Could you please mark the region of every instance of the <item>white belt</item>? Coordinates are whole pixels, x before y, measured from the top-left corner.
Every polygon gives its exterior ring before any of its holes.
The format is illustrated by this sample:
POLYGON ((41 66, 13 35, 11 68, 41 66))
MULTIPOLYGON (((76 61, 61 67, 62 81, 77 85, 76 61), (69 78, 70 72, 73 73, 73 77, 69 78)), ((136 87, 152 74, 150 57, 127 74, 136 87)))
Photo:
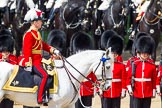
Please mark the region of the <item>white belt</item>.
POLYGON ((121 79, 112 79, 112 82, 121 82, 121 79))
POLYGON ((136 81, 140 82, 151 81, 151 78, 135 78, 135 82, 136 81))

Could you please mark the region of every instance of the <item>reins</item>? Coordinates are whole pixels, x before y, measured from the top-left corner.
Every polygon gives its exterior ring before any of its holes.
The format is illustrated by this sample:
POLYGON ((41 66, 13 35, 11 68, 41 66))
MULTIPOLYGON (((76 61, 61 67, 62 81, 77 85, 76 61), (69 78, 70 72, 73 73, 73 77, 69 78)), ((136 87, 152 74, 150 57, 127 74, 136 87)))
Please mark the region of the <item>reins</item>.
POLYGON ((120 22, 117 24, 114 19, 113 12, 113 5, 111 5, 111 12, 110 16, 114 25, 113 29, 114 28, 118 28, 124 21, 123 17, 121 21, 120 19, 120 22))
POLYGON ((73 69, 74 69, 81 75, 86 79, 92 83, 92 84, 96 85, 94 82, 85 76, 77 69, 69 62, 67 61, 65 57, 62 57, 63 59, 62 58, 63 62, 63 66, 68 73, 78 82, 81 83, 78 79, 75 78, 75 76, 73 76, 69 70, 67 68, 65 64, 66 61, 73 69))

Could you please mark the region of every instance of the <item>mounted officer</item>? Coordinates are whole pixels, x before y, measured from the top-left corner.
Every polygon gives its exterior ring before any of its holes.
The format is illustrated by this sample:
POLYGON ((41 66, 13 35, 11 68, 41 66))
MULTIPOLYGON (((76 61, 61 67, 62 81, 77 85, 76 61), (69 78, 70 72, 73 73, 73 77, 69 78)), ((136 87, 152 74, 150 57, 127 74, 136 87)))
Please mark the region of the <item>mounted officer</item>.
POLYGON ((37 98, 38 104, 46 103, 49 101, 45 99, 45 92, 46 88, 45 87, 48 77, 48 75, 46 71, 44 70, 41 62, 42 58, 42 51, 44 50, 50 53, 51 54, 59 55, 61 53, 57 49, 51 46, 50 46, 42 40, 41 35, 39 31, 43 23, 43 13, 41 10, 32 8, 34 9, 29 10, 26 14, 24 20, 32 25, 30 26, 29 30, 25 33, 23 40, 23 45, 22 54, 23 58, 20 62, 20 65, 24 66, 27 71, 32 71, 37 74, 37 75, 41 77, 41 80, 38 86, 38 94, 37 98))

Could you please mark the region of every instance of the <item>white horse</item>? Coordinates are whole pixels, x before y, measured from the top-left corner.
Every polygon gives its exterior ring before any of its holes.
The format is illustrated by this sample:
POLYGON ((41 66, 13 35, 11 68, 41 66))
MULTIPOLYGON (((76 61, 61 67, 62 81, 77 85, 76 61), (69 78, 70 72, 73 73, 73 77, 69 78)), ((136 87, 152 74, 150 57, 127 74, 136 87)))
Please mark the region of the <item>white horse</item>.
MULTIPOLYGON (((85 76, 87 76, 95 67, 98 62, 99 64, 100 59, 104 56, 102 55, 105 54, 104 57, 107 58, 108 58, 107 51, 95 50, 86 50, 88 51, 84 51, 71 56, 66 59, 69 62, 65 62, 65 65, 67 68, 76 79, 75 79, 70 76, 74 85, 76 86, 79 91, 80 84, 78 82, 79 81, 81 82, 85 78, 80 74, 77 72, 79 71, 80 72, 85 76), (71 66, 74 66, 78 71, 77 71, 71 66), (77 79, 78 81, 77 81, 75 80, 77 79)), ((59 82, 58 87, 58 92, 55 94, 50 94, 50 98, 51 96, 52 98, 48 104, 49 108, 75 108, 75 103, 78 98, 78 93, 74 88, 64 68, 59 68, 57 69, 58 73, 58 78, 59 82)), ((8 79, 12 72, 14 68, 14 65, 12 65, 6 62, 0 62, 0 98, 2 101, 3 97, 9 98, 17 103, 28 106, 39 106, 37 103, 37 93, 25 93, 12 91, 2 90, 2 88, 8 79)), ((110 66, 109 61, 109 60, 104 61, 105 67, 107 66, 110 66)), ((63 62, 61 61, 60 61, 55 64, 56 66, 61 64, 63 62)), ((105 68, 107 70, 104 70, 109 72, 109 68, 105 68)))

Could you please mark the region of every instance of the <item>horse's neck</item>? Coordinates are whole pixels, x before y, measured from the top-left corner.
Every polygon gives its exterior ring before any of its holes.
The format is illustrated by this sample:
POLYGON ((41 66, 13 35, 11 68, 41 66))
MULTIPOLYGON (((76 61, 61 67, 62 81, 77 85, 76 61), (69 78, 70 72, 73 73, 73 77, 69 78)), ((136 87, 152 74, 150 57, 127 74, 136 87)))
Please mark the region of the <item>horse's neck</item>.
POLYGON ((157 22, 159 20, 158 16, 158 12, 159 10, 157 4, 157 0, 151 0, 149 5, 147 9, 144 17, 151 23, 157 22))
POLYGON ((14 65, 10 64, 6 62, 0 62, 0 80, 1 78, 0 89, 1 89, 4 84, 8 79, 14 69, 14 65))
MULTIPOLYGON (((85 76, 86 76, 94 69, 91 67, 93 64, 94 63, 99 62, 104 52, 100 51, 85 51, 83 52, 79 52, 81 53, 72 56, 72 57, 66 59, 75 67, 75 68, 85 76)), ((79 80, 81 80, 85 78, 79 74, 75 69, 70 69, 73 70, 74 70, 72 74, 79 80)), ((73 67, 69 66, 69 69, 73 67)))

